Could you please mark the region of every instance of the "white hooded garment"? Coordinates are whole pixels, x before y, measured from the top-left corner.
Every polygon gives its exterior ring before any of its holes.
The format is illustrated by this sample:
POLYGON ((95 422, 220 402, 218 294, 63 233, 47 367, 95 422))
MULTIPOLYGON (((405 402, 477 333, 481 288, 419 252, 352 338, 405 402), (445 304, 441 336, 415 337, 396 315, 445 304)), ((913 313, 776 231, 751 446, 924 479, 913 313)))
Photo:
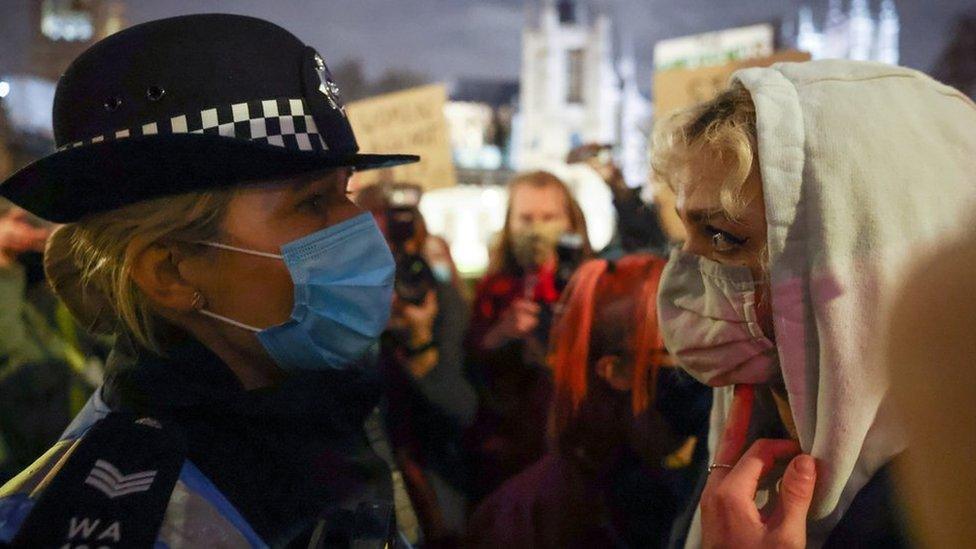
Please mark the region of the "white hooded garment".
MULTIPOLYGON (((889 400, 885 366, 880 359, 885 312, 907 263, 969 225, 976 216, 976 105, 959 92, 913 70, 883 64, 828 60, 745 69, 733 75, 750 93, 756 107, 759 160, 766 210, 774 328, 779 360, 801 446, 818 460, 818 476, 808 531, 809 546, 821 546, 860 489, 907 444, 889 400)), ((715 389, 709 445, 712 456, 731 400, 731 386, 715 389)), ((697 515, 687 542, 691 547, 700 543, 700 523, 697 515)), ((918 375, 939 375, 938 349, 932 349, 932 370, 918 375)))

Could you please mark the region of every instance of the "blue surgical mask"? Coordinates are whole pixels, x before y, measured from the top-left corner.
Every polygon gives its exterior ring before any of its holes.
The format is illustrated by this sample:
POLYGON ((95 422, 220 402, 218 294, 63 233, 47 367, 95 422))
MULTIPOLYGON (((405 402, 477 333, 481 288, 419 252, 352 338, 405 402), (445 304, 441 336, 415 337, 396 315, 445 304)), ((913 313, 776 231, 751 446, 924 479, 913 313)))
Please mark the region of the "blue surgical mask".
POLYGON ((253 327, 204 309, 199 311, 204 315, 255 333, 273 360, 284 370, 348 369, 366 353, 386 327, 391 309, 395 264, 385 239, 368 212, 281 246, 281 255, 242 248, 214 242, 199 242, 212 247, 285 261, 295 287, 294 306, 291 318, 283 324, 264 329, 253 327))

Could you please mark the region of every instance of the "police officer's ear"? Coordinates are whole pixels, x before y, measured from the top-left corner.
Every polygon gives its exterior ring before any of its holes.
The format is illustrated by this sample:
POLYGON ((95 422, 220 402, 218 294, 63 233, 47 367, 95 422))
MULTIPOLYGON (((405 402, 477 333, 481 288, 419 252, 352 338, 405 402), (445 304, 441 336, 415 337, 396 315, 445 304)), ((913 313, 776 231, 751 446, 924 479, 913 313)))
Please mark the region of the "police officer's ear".
POLYGON ((176 245, 157 242, 147 242, 145 238, 136 237, 127 245, 126 256, 127 262, 130 266, 130 276, 136 285, 156 308, 182 313, 193 311, 194 299, 198 289, 182 276, 179 266, 183 256, 176 245))

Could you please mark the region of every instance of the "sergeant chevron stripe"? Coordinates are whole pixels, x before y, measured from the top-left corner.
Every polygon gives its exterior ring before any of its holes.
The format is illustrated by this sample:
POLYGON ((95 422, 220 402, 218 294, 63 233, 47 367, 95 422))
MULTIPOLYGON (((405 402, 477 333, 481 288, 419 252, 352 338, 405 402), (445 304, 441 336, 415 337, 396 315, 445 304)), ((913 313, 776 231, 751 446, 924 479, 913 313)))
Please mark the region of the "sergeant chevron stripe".
POLYGON ((148 491, 157 474, 157 470, 138 472, 127 475, 123 475, 117 468, 107 461, 100 459, 95 462, 94 466, 85 481, 86 484, 98 490, 111 499, 130 494, 148 491))

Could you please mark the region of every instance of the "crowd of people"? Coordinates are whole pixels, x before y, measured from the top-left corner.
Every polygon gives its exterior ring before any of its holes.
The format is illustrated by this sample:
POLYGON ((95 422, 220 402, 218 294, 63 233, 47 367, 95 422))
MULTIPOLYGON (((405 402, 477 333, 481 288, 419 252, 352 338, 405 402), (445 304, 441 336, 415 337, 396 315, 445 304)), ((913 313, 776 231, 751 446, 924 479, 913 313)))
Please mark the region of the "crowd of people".
POLYGON ((422 189, 403 181, 348 191, 353 172, 413 162, 416 156, 361 154, 323 57, 279 26, 239 15, 194 15, 145 23, 108 37, 77 59, 60 81, 53 111, 58 150, 0 183, 0 462, 0 546, 239 547, 845 547, 964 546, 971 542, 968 429, 973 425, 973 297, 967 286, 976 257, 971 225, 976 167, 976 106, 970 99, 914 70, 866 62, 820 61, 741 70, 717 97, 659 120, 650 154, 661 199, 647 205, 598 143, 577 147, 565 160, 597 171, 612 193, 618 226, 608 248, 592 249, 582 209, 565 183, 547 171, 520 172, 508 184, 508 208, 484 277, 470 288, 453 263, 448 242, 429 232, 418 206, 422 189))

